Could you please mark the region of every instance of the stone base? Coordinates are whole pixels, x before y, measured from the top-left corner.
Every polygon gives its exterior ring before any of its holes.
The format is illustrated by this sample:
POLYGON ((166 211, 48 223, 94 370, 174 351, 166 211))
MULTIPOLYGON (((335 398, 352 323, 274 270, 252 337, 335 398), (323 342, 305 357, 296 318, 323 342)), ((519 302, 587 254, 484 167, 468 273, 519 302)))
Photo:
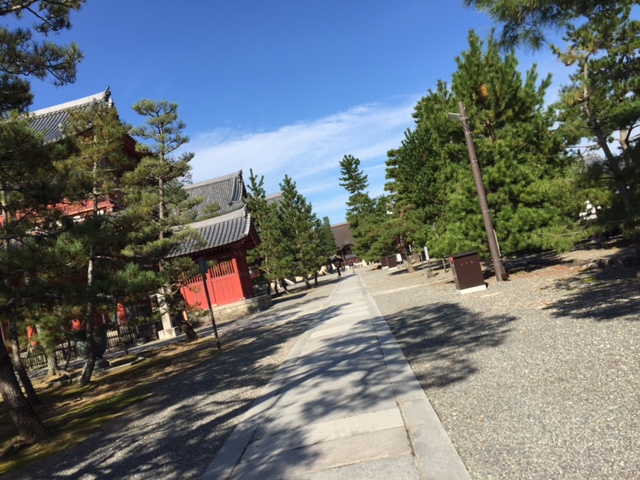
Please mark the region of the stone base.
MULTIPOLYGON (((214 316, 217 323, 238 319, 243 317, 269 308, 272 304, 272 300, 270 295, 265 294, 249 299, 244 299, 240 301, 222 306, 217 306, 213 307, 214 316)), ((210 326, 211 322, 208 310, 201 310, 191 315, 190 320, 192 326, 197 327, 210 326)))
POLYGON ((164 340, 177 337, 177 336, 181 334, 180 328, 178 327, 172 327, 172 328, 161 330, 158 331, 158 335, 160 340, 164 340))
POLYGON ((216 321, 225 321, 237 319, 269 308, 272 304, 272 300, 270 295, 260 295, 260 296, 248 299, 244 299, 238 302, 222 306, 214 307, 213 310, 216 321))
POLYGON ((465 294, 480 291, 487 290, 488 286, 485 282, 485 284, 460 290, 459 291, 460 294, 465 294))

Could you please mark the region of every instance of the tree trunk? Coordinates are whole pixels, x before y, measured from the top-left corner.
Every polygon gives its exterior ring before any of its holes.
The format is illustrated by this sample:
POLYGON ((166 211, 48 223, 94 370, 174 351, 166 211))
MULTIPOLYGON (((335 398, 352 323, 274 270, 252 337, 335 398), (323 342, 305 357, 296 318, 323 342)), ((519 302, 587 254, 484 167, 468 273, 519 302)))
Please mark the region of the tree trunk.
MULTIPOLYGON (((93 331, 94 313, 94 304, 91 299, 87 302, 86 325, 86 340, 88 348, 87 359, 80 380, 80 386, 84 387, 90 382, 95 364, 95 351, 96 349, 93 331)), ((90 249, 90 257, 87 272, 87 287, 90 293, 93 285, 93 268, 95 261, 95 251, 92 246, 90 249)))
POLYGON ((47 376, 52 377, 58 375, 60 372, 56 357, 55 356, 55 352, 50 352, 46 351, 45 353, 47 361, 47 376))
POLYGON ((47 433, 43 423, 33 409, 30 403, 23 395, 14 373, 12 363, 5 347, 4 343, 0 338, 0 391, 5 404, 8 408, 10 417, 20 436, 28 443, 34 443, 45 438, 47 433))
MULTIPOLYGON (((603 131, 599 122, 593 113, 590 101, 590 93, 587 82, 589 75, 589 57, 586 57, 583 67, 583 97, 582 99, 584 111, 589 125, 593 133, 596 137, 598 144, 604 152, 605 159, 605 163, 609 168, 613 175, 614 181, 623 203, 626 215, 625 223, 632 222, 635 215, 635 202, 631 190, 628 188, 627 173, 623 171, 618 162, 618 158, 612 153, 608 143, 608 139, 603 131)), ((634 231, 632 238, 634 248, 636 256, 636 262, 640 261, 640 238, 636 230, 632 224, 634 231)), ((620 131, 622 148, 624 151, 626 142, 622 141, 623 135, 627 137, 628 133, 620 131)))
POLYGON ((93 304, 90 300, 87 307, 88 312, 87 314, 86 337, 88 348, 88 354, 84 368, 83 368, 80 380, 80 386, 82 387, 86 386, 90 382, 95 365, 95 353, 96 349, 95 340, 93 334, 93 313, 94 309, 93 304))
MULTIPOLYGON (((94 278, 93 271, 97 256, 95 247, 92 245, 89 251, 89 259, 87 267, 87 290, 89 294, 89 299, 87 303, 86 320, 86 338, 88 349, 87 360, 82 372, 80 380, 80 386, 84 387, 90 382, 95 364, 95 357, 96 347, 93 330, 94 316, 94 312, 95 306, 93 300, 93 292, 94 278)), ((94 181, 92 193, 93 209, 92 213, 94 218, 98 216, 98 210, 99 192, 96 174, 98 167, 98 163, 94 160, 93 171, 93 177, 94 181)))
POLYGON ((406 266, 408 272, 415 272, 415 269, 411 263, 409 259, 409 257, 406 245, 404 238, 400 237, 399 243, 401 256, 406 266))
POLYGON ((43 404, 40 399, 39 399, 20 357, 20 351, 18 337, 17 325, 15 319, 10 319, 9 324, 11 340, 12 358, 13 367, 18 374, 21 383, 27 395, 29 402, 34 406, 43 404))

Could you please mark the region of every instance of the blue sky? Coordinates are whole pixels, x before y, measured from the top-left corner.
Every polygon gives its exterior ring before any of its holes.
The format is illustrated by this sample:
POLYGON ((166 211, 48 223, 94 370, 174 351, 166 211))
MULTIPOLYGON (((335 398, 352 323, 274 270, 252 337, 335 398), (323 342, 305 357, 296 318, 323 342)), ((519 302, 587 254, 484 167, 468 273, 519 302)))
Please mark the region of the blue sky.
MULTIPOLYGON (((141 98, 178 102, 180 116, 187 124, 186 134, 192 139, 186 149, 195 153, 192 175, 194 183, 243 169, 247 179, 251 170, 265 177, 266 193, 276 193, 285 173, 296 181, 299 191, 311 202, 318 217, 328 216, 333 224, 344 222, 346 193, 338 184, 340 161, 346 153, 359 158, 370 183, 370 195, 383 194, 386 152, 399 146, 406 129, 414 126, 411 114, 416 103, 440 79, 449 81, 455 67, 455 57, 467 48, 467 32, 472 28, 484 38, 493 27, 489 17, 464 7, 461 0, 273 0, 269 2, 262 0, 88 0, 84 8, 73 16, 73 29, 57 37, 60 42, 76 41, 85 55, 75 84, 61 87, 34 81, 35 110, 101 92, 109 85, 122 119, 136 126, 144 120, 130 109, 141 98)), ((541 75, 562 68, 548 52, 521 53, 523 69, 537 61, 541 75)))

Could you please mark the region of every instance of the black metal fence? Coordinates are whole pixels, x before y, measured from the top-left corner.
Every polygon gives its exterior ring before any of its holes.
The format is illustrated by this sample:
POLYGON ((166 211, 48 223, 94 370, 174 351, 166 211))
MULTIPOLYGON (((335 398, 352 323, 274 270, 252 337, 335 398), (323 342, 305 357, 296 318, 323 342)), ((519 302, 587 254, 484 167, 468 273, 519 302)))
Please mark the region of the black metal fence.
MULTIPOLYGON (((158 331, 162 329, 162 321, 155 321, 132 326, 118 326, 117 329, 107 331, 107 344, 106 351, 108 352, 122 349, 126 346, 132 346, 138 343, 145 343, 159 338, 158 331)), ((38 348, 28 350, 20 353, 26 368, 33 369, 41 368, 47 365, 47 361, 46 356, 42 350, 38 348)), ((67 341, 59 344, 55 352, 56 360, 59 365, 79 357, 73 341, 67 341)))

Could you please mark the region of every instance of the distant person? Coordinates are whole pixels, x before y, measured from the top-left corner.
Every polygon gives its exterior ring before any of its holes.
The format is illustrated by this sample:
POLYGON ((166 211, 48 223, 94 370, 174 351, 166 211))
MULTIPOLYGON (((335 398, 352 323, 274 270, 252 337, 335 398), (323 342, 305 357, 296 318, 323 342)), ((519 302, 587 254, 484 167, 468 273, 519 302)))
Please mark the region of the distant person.
POLYGON ((341 267, 340 263, 337 263, 336 268, 338 279, 342 278, 341 277, 341 267))
POLYGON ((354 268, 354 263, 355 262, 351 261, 349 262, 349 266, 351 273, 355 273, 354 268))

